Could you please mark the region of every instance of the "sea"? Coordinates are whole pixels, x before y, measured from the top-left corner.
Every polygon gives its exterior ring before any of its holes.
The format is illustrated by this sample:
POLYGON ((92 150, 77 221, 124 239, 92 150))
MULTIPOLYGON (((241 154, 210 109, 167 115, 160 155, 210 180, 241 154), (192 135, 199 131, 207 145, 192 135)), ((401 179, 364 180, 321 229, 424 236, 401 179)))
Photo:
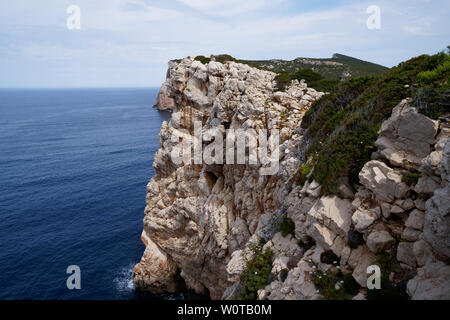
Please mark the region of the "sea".
POLYGON ((158 148, 158 133, 163 121, 169 118, 170 114, 152 108, 158 92, 157 88, 108 89, 0 89, 0 299, 122 299, 138 299, 132 284, 133 266, 138 263, 145 248, 140 239, 144 214, 146 185, 154 172, 152 165, 154 156, 158 148), (68 266, 79 266, 80 289, 68 289, 67 280, 73 273, 67 273, 68 266))

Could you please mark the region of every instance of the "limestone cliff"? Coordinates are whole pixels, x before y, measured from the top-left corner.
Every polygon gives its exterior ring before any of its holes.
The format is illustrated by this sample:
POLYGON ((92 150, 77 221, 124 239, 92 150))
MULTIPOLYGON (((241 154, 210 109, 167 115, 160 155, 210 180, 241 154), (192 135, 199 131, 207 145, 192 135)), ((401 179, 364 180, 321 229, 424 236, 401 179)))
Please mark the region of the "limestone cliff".
MULTIPOLYGON (((448 122, 433 120, 421 114, 405 99, 394 109, 390 118, 383 123, 376 143, 378 151, 359 173, 359 188, 355 191, 345 179, 339 181, 339 195, 322 196, 320 184, 310 179, 299 185, 295 175, 306 160, 306 153, 311 137, 300 125, 303 117, 314 101, 325 94, 308 87, 305 82, 293 81, 284 92, 276 90, 275 73, 233 62, 221 63, 214 61, 204 64, 189 57, 179 62, 170 62, 167 77, 158 95, 157 108, 173 111, 170 121, 164 122, 159 134, 160 146, 154 161, 155 174, 148 183, 142 240, 147 246, 141 261, 135 268, 134 281, 136 288, 156 293, 176 292, 178 274, 189 288, 217 299, 236 297, 242 289, 241 276, 246 270, 246 263, 254 254, 251 249, 262 243, 274 253, 270 283, 257 292, 260 299, 315 299, 323 297, 319 277, 331 274, 350 274, 361 288, 355 299, 364 298, 368 267, 376 262, 380 253, 388 250, 395 253, 402 272, 393 271, 388 275, 393 283, 407 283, 407 294, 414 299, 450 299, 449 234, 449 175, 450 131, 448 122), (175 164, 171 157, 176 144, 171 137, 177 132, 194 133, 194 121, 201 121, 204 132, 213 127, 221 131, 231 128, 280 130, 279 169, 274 175, 261 175, 259 164, 175 164), (281 222, 286 216, 296 224, 292 234, 284 236, 279 231, 281 222), (407 184, 404 178, 410 170, 416 170, 421 177, 416 185, 407 184)), ((213 142, 203 140, 203 149, 213 142)))

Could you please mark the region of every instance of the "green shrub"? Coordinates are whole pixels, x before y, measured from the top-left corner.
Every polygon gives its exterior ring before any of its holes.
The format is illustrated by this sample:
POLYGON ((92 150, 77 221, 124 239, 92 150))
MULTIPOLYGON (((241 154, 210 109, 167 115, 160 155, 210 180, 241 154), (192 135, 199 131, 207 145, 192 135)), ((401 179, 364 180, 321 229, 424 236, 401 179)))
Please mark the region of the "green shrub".
POLYGON ((306 81, 308 83, 307 84, 318 81, 323 79, 323 76, 319 73, 316 72, 311 69, 304 69, 294 73, 293 78, 298 80, 301 81, 302 79, 306 81))
POLYGON ((283 236, 284 237, 285 237, 290 234, 293 234, 295 229, 295 224, 293 220, 285 215, 280 225, 280 231, 283 236))
POLYGON ((252 259, 247 262, 247 267, 245 272, 241 277, 241 282, 244 288, 242 294, 238 299, 251 300, 257 300, 257 291, 265 287, 268 283, 272 268, 273 256, 273 251, 268 248, 263 252, 260 246, 256 246, 254 249, 254 255, 252 259))
POLYGON ((419 111, 434 118, 438 117, 446 112, 450 112, 450 88, 448 82, 448 72, 447 68, 448 55, 443 53, 432 56, 423 55, 400 64, 381 77, 365 77, 353 79, 340 83, 334 91, 315 102, 304 116, 301 126, 308 130, 308 134, 312 137, 312 142, 307 152, 308 161, 315 160, 315 165, 312 177, 322 185, 322 194, 336 194, 338 186, 337 182, 340 177, 349 176, 350 182, 354 185, 359 183, 358 175, 363 165, 370 160, 371 155, 376 149, 375 143, 382 122, 390 116, 393 108, 404 98, 411 97, 419 107, 419 111), (417 82, 422 83, 422 87, 417 86, 417 82))
POLYGON ((292 80, 292 74, 288 72, 280 72, 274 79, 276 82, 278 91, 285 91, 286 87, 290 85, 292 80))
POLYGON ((342 300, 348 298, 345 293, 341 286, 342 274, 340 271, 335 273, 323 273, 318 271, 313 274, 313 281, 316 286, 324 297, 328 299, 337 300, 342 300), (340 287, 336 287, 337 283, 340 287))
POLYGON ((408 172, 404 175, 403 174, 402 181, 405 183, 410 186, 412 186, 416 185, 420 177, 420 173, 408 172))
POLYGON ((202 56, 196 56, 194 59, 194 60, 199 61, 203 64, 207 64, 212 60, 208 57, 202 56))
POLYGON ((313 164, 311 163, 305 163, 300 167, 298 171, 295 175, 294 178, 295 183, 298 185, 303 186, 307 179, 307 177, 313 168, 313 164))
POLYGON ((378 255, 376 261, 373 263, 380 267, 381 273, 383 277, 388 278, 391 273, 397 271, 401 269, 400 265, 396 258, 396 250, 392 250, 391 252, 385 251, 381 253, 378 255))
POLYGON ((418 74, 417 80, 422 86, 425 85, 435 84, 443 81, 447 81, 450 77, 450 56, 443 53, 441 53, 438 58, 440 60, 436 68, 430 70, 424 71, 418 74))

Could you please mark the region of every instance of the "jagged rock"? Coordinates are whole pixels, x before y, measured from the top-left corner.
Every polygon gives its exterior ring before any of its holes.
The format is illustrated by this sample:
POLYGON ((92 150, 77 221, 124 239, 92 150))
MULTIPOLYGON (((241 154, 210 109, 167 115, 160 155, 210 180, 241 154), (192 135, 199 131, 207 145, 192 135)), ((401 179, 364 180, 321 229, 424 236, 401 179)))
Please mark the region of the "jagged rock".
POLYGON ((333 196, 334 197, 323 197, 318 200, 308 213, 308 218, 311 218, 315 221, 325 226, 337 234, 345 236, 350 229, 352 213, 352 205, 350 201, 333 196))
POLYGON ((422 211, 425 211, 426 209, 425 205, 425 201, 423 201, 423 200, 419 198, 420 199, 416 199, 414 202, 416 208, 422 211))
POLYGON ((397 249, 397 259, 398 261, 406 264, 409 266, 413 267, 416 265, 416 261, 415 256, 413 250, 413 243, 405 242, 400 242, 397 249))
POLYGON ((354 197, 354 193, 353 188, 352 188, 348 178, 346 177, 340 177, 338 181, 338 195, 340 198, 349 199, 353 199, 354 197))
POLYGON ((449 182, 450 172, 450 140, 448 140, 444 147, 443 156, 440 164, 440 168, 442 179, 445 183, 444 187, 435 191, 433 197, 426 202, 426 210, 424 230, 424 236, 426 241, 437 251, 441 254, 447 257, 450 257, 450 242, 449 238, 450 232, 450 186, 449 182))
POLYGON ((270 240, 278 231, 282 217, 281 212, 275 211, 277 212, 268 212, 264 214, 260 217, 256 231, 257 236, 262 239, 266 241, 270 240))
POLYGON ((396 214, 400 214, 404 212, 404 211, 405 210, 400 207, 396 205, 395 205, 391 207, 391 213, 396 214))
POLYGON ((379 210, 363 210, 357 209, 359 210, 355 211, 352 217, 352 221, 355 226, 355 229, 360 232, 363 232, 375 222, 380 217, 379 214, 379 210))
POLYGON ((282 284, 280 281, 275 281, 265 287, 265 290, 268 294, 268 300, 289 300, 293 299, 300 300, 312 300, 320 298, 320 296, 310 274, 314 269, 305 261, 303 260, 299 262, 297 267, 289 271, 287 278, 282 284))
POLYGON ((320 196, 321 191, 321 187, 319 183, 314 180, 312 182, 306 185, 306 194, 310 196, 310 197, 314 197, 316 198, 320 196))
POLYGON ((261 289, 257 291, 257 294, 258 300, 266 300, 267 298, 267 292, 263 289, 261 289))
POLYGON ((367 278, 368 276, 367 271, 367 267, 371 265, 376 261, 376 257, 373 253, 368 250, 366 246, 360 246, 352 251, 349 258, 348 263, 353 269, 352 276, 361 287, 366 287, 367 278))
POLYGON ((417 263, 419 266, 423 266, 428 263, 435 262, 436 260, 432 252, 432 248, 431 247, 427 242, 423 240, 419 240, 414 243, 413 248, 413 252, 416 259, 417 263))
MULTIPOLYGON (((290 191, 288 181, 301 163, 296 153, 296 144, 302 144, 302 136, 293 133, 312 103, 323 95, 301 82, 293 81, 282 94, 274 92, 274 79, 277 74, 234 62, 221 63, 214 61, 204 64, 189 57, 177 62, 170 62, 167 78, 160 91, 157 107, 170 106, 173 110, 170 120, 163 123, 159 136, 160 146, 154 161, 155 174, 150 181, 147 191, 144 226, 151 240, 163 254, 169 257, 189 288, 201 292, 209 292, 212 299, 220 299, 226 288, 230 287, 243 269, 243 260, 236 251, 249 247, 249 243, 258 242, 258 236, 268 241, 276 231, 286 203, 286 198, 290 191), (178 146, 173 137, 189 138, 194 131, 196 120, 202 123, 204 137, 201 147, 205 152, 214 142, 207 139, 207 130, 214 128, 221 132, 227 129, 265 129, 270 134, 272 129, 281 129, 281 142, 279 159, 279 171, 271 175, 261 175, 262 164, 196 164, 192 154, 184 156, 185 163, 172 160, 172 156, 178 146)), ((148 271, 154 268, 151 261, 143 257, 140 266, 142 279, 148 275, 148 271)), ((137 289, 145 282, 135 280, 137 289)), ((157 250, 150 246, 146 251, 150 257, 149 251, 157 250)), ((161 281, 152 275, 151 282, 161 281)))
MULTIPOLYGON (((226 288, 221 298, 221 300, 232 300, 235 298, 239 297, 242 293, 243 289, 244 289, 240 281, 236 282, 232 285, 230 287, 226 288)), ((262 299, 261 299, 259 300, 264 300, 262 299)))
POLYGON ((367 245, 370 250, 374 253, 377 253, 387 248, 393 244, 395 243, 395 239, 386 231, 374 231, 368 236, 367 241, 367 245))
POLYGON ((409 104, 411 100, 405 99, 398 104, 393 110, 390 118, 383 122, 379 134, 376 144, 381 153, 395 166, 409 166, 417 168, 421 165, 422 160, 431 152, 431 147, 434 143, 438 128, 438 122, 431 119, 417 112, 417 110, 409 104))
POLYGON ((178 287, 175 277, 177 269, 176 264, 146 235, 144 230, 142 237, 146 247, 140 263, 135 266, 133 280, 140 290, 146 290, 155 294, 170 293, 175 293, 178 287))
POLYGON ((233 282, 238 281, 240 277, 241 274, 245 271, 246 267, 246 263, 251 259, 253 255, 253 251, 252 251, 248 249, 243 249, 245 250, 237 250, 232 253, 231 258, 227 265, 226 270, 228 274, 228 281, 233 282))
POLYGON ((407 284, 407 292, 412 300, 450 300, 450 266, 440 262, 436 262, 434 263, 430 263, 417 270, 417 276, 410 280, 407 284))
POLYGON ((281 257, 287 257, 286 264, 289 259, 289 257, 293 257, 300 253, 300 247, 298 246, 298 242, 295 238, 288 234, 285 238, 280 232, 277 232, 271 241, 272 243, 272 249, 274 253, 274 258, 281 257))
POLYGON ((401 235, 401 238, 408 241, 415 241, 419 239, 422 234, 422 232, 418 230, 410 228, 409 229, 408 227, 404 229, 401 235))
POLYGON ((167 80, 164 82, 159 91, 154 107, 159 110, 169 110, 169 111, 173 110, 175 106, 175 102, 173 98, 170 97, 170 68, 167 74, 167 80))
POLYGON ((411 228, 419 230, 422 230, 424 226, 425 214, 421 211, 416 209, 410 213, 408 218, 406 222, 405 221, 405 226, 411 228))
POLYGON ((373 160, 365 164, 359 175, 360 182, 368 189, 372 191, 377 197, 380 200, 391 203, 397 198, 398 199, 404 198, 409 188, 406 184, 402 182, 402 176, 382 162, 373 160))
POLYGON ((387 203, 383 202, 381 205, 381 208, 382 214, 385 219, 389 219, 391 215, 391 205, 387 203))
MULTIPOLYGON (((324 94, 307 87, 305 82, 293 81, 284 92, 274 92, 274 73, 233 62, 220 63, 212 59, 207 65, 188 57, 179 62, 170 62, 167 78, 160 90, 156 108, 173 110, 171 120, 163 123, 159 136, 160 146, 154 161, 155 174, 147 186, 143 239, 146 249, 140 263, 135 268, 134 282, 137 288, 159 293, 176 291, 176 274, 181 274, 188 288, 200 293, 209 292, 212 299, 231 299, 240 295, 243 290, 240 278, 253 254, 251 249, 262 240, 267 241, 262 250, 270 248, 274 251, 273 274, 288 269, 284 276, 272 275, 269 285, 258 291, 258 299, 322 299, 312 279, 313 271, 336 272, 337 268, 321 258, 324 254, 339 257, 342 272, 351 274, 361 286, 366 287, 367 267, 376 261, 376 255, 394 244, 399 236, 412 243, 402 242, 397 247, 397 260, 413 274, 417 265, 421 267, 417 276, 408 283, 408 292, 414 299, 422 297, 445 297, 446 293, 437 284, 448 286, 448 266, 436 260, 449 256, 449 147, 447 142, 450 131, 442 122, 438 133, 438 123, 420 114, 405 100, 394 109, 390 118, 383 123, 377 143, 379 151, 373 154, 373 159, 388 159, 396 168, 391 168, 381 161, 373 160, 366 163, 359 174, 361 185, 355 195, 347 176, 337 180, 338 196, 321 197, 322 188, 317 181, 308 181, 302 186, 296 186, 293 177, 307 160, 306 151, 312 139, 300 125, 303 116, 313 102, 324 94), (279 170, 270 176, 260 174, 261 165, 195 164, 173 162, 171 157, 176 145, 172 136, 189 137, 194 130, 194 121, 202 121, 203 132, 213 128, 223 132, 229 129, 280 129, 279 170), (284 237, 277 231, 285 214, 295 222, 295 234, 284 237), (413 190, 401 180, 411 167, 422 175, 413 190), (299 242, 310 243, 306 249, 299 247, 299 242), (427 204, 422 200, 431 197, 427 204)), ((201 145, 203 149, 211 146, 212 142, 205 138, 201 145)), ((186 155, 185 160, 193 160, 191 155, 186 155)))
POLYGON ((414 208, 415 206, 414 201, 410 198, 408 198, 402 202, 401 206, 403 210, 407 211, 414 208))
POLYGON ((434 176, 422 175, 419 179, 417 184, 415 186, 413 190, 419 194, 430 195, 437 189, 440 188, 441 181, 439 177, 434 176))

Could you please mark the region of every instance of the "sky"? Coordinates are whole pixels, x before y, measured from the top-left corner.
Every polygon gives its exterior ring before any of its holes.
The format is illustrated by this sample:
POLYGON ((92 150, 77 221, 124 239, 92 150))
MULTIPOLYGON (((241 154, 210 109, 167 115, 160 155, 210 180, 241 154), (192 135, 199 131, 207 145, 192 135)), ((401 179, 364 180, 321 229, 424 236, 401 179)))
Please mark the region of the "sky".
POLYGON ((390 67, 410 58, 424 53, 431 54, 444 50, 450 43, 450 0, 347 1, 343 0, 308 1, 304 0, 56 0, 0 0, 0 87, 6 88, 157 87, 164 81, 168 60, 190 56, 226 53, 241 59, 267 59, 276 58, 290 60, 299 57, 326 58, 337 52, 390 67), (74 12, 66 12, 72 4, 80 9, 80 29, 69 29, 66 24, 74 12), (373 12, 367 13, 367 8, 374 5, 379 8, 380 29, 368 28, 367 23, 373 12))

